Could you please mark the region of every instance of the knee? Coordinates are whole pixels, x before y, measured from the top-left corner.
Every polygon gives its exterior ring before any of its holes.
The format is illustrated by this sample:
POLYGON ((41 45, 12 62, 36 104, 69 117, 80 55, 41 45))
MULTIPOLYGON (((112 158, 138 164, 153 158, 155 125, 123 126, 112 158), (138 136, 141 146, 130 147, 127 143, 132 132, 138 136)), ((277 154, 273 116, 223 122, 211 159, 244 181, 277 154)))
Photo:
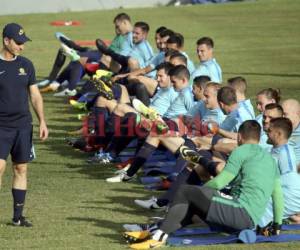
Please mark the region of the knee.
POLYGON ((145 86, 146 85, 140 84, 136 84, 135 89, 137 93, 147 93, 148 94, 147 90, 145 86))
POLYGON ((95 104, 96 107, 106 107, 106 103, 107 99, 101 96, 99 96, 96 101, 95 104))
POLYGON ((136 69, 139 69, 140 68, 138 60, 137 60, 133 58, 129 58, 128 62, 128 66, 131 72, 132 71, 136 69))
POLYGON ((26 177, 27 173, 27 164, 15 164, 13 168, 14 170, 14 175, 17 176, 22 177, 26 177))

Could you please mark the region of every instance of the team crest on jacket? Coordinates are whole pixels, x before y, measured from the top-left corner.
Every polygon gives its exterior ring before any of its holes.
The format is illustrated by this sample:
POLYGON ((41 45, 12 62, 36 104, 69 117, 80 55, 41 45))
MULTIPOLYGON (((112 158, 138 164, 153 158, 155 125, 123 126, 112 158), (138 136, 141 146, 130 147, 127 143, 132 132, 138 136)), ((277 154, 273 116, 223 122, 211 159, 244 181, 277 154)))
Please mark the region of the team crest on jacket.
POLYGON ((27 74, 24 68, 19 68, 19 74, 17 75, 27 75, 27 74))

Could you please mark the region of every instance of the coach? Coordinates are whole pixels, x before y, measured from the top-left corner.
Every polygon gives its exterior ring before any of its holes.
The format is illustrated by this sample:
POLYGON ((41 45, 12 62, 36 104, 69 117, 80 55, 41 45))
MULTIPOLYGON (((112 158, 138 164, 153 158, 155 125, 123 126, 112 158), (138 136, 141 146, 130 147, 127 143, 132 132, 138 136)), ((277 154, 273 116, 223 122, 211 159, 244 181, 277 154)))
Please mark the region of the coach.
POLYGON ((35 83, 35 70, 31 61, 20 55, 24 49, 24 44, 31 40, 26 36, 22 27, 15 23, 8 23, 3 30, 3 47, 0 52, 0 184, 5 169, 7 157, 11 155, 13 171, 13 176, 12 191, 14 207, 12 223, 15 226, 22 226, 29 227, 33 225, 23 217, 23 210, 27 187, 27 164, 32 158, 32 119, 29 107, 29 98, 39 121, 39 136, 42 141, 46 140, 48 136, 48 129, 44 118, 43 105, 43 99, 35 83))

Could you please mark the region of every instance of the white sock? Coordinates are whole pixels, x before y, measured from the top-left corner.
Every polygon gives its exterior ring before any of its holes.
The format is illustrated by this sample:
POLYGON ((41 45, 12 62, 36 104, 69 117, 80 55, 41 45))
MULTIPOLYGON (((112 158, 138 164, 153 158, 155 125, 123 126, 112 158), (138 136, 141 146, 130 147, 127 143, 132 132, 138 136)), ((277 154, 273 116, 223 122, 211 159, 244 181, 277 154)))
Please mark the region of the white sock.
POLYGON ((159 229, 153 234, 152 239, 153 239, 157 241, 166 241, 168 237, 168 234, 165 233, 161 230, 159 229))

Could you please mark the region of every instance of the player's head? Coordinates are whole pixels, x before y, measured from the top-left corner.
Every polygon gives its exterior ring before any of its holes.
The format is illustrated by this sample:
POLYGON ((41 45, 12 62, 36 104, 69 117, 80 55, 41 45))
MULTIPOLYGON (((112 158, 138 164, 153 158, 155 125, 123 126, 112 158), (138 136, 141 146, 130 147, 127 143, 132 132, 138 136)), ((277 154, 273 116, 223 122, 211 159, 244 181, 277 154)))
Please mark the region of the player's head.
POLYGON ((170 56, 170 63, 174 65, 174 66, 181 65, 187 66, 187 60, 186 56, 181 53, 178 51, 177 51, 170 56))
POLYGON ((204 76, 204 75, 202 76, 198 76, 194 78, 193 83, 193 91, 194 97, 197 101, 202 100, 204 100, 204 90, 208 82, 212 81, 211 80, 209 76, 204 76))
POLYGON ((211 82, 207 83, 205 88, 204 91, 204 99, 205 105, 207 109, 215 109, 219 107, 217 96, 218 92, 220 88, 220 84, 214 82, 211 82))
POLYGON ((181 65, 177 65, 172 68, 169 73, 171 81, 175 89, 176 90, 178 91, 182 89, 187 87, 189 83, 190 74, 188 70, 185 66, 181 65))
POLYGON ((262 113, 264 112, 265 108, 266 105, 272 103, 279 103, 280 101, 280 91, 279 89, 267 88, 258 92, 256 96, 256 102, 257 110, 262 113))
POLYGON ((233 88, 234 90, 235 88, 236 93, 241 95, 245 95, 246 93, 247 88, 247 84, 246 79, 240 76, 236 76, 238 77, 231 78, 227 80, 227 82, 228 86, 233 88))
POLYGON ((166 88, 171 86, 170 76, 169 75, 170 70, 174 67, 171 63, 167 62, 164 62, 162 63, 156 67, 157 72, 156 74, 158 83, 160 88, 166 88))
POLYGON ((270 121, 270 125, 268 131, 267 130, 268 138, 268 143, 277 146, 275 145, 279 145, 283 143, 285 144, 287 142, 291 135, 293 130, 292 122, 287 118, 281 117, 277 117, 279 118, 274 118, 270 121))
POLYGON ((171 35, 167 41, 167 48, 170 49, 178 50, 179 51, 183 49, 184 43, 184 38, 182 34, 178 33, 173 33, 175 34, 171 35))
POLYGON ((134 24, 133 35, 133 43, 137 44, 147 39, 148 31, 149 33, 150 28, 148 24, 144 22, 137 22, 134 24))
POLYGON ((114 22, 116 33, 119 34, 123 35, 128 33, 132 28, 130 16, 125 13, 118 13, 120 14, 116 15, 113 22, 114 22))
POLYGON ((7 23, 3 29, 2 35, 3 39, 3 48, 11 54, 15 56, 15 55, 19 55, 23 50, 24 49, 24 45, 27 41, 31 41, 26 35, 23 29, 19 24, 13 23, 9 23, 8 25, 7 23))
POLYGON ((264 131, 268 131, 270 124, 271 120, 275 118, 283 117, 283 109, 279 104, 275 103, 270 103, 266 105, 263 114, 263 129, 264 131))
POLYGON ((173 31, 169 29, 166 29, 161 32, 160 33, 160 39, 158 48, 162 51, 167 51, 167 42, 170 37, 171 36, 175 33, 173 31))
POLYGON ((160 49, 160 45, 161 35, 160 37, 161 32, 167 29, 165 26, 160 26, 160 27, 156 29, 155 34, 155 40, 156 46, 159 50, 160 49))
POLYGON ((161 51, 166 51, 167 49, 167 42, 170 36, 174 34, 175 33, 171 30, 166 28, 167 29, 163 29, 156 35, 155 39, 157 48, 161 51), (159 35, 159 39, 156 39, 156 37, 158 37, 159 35))
POLYGON ((294 99, 288 99, 284 101, 283 100, 282 105, 284 113, 284 117, 288 118, 291 120, 294 129, 297 128, 300 122, 300 105, 298 101, 294 99))
POLYGON ((241 124, 238 130, 238 145, 240 145, 251 142, 254 144, 258 144, 259 140, 260 140, 261 128, 260 124, 255 120, 247 120, 241 124))
POLYGON ((200 61, 200 62, 204 62, 209 60, 213 58, 213 52, 214 44, 213 40, 209 37, 203 37, 199 39, 198 38, 197 45, 197 54, 200 61))
POLYGON ((231 110, 233 106, 237 104, 237 98, 235 90, 233 88, 226 86, 224 87, 222 87, 218 92, 217 98, 218 100, 219 105, 224 114, 228 114, 233 110, 231 110))

